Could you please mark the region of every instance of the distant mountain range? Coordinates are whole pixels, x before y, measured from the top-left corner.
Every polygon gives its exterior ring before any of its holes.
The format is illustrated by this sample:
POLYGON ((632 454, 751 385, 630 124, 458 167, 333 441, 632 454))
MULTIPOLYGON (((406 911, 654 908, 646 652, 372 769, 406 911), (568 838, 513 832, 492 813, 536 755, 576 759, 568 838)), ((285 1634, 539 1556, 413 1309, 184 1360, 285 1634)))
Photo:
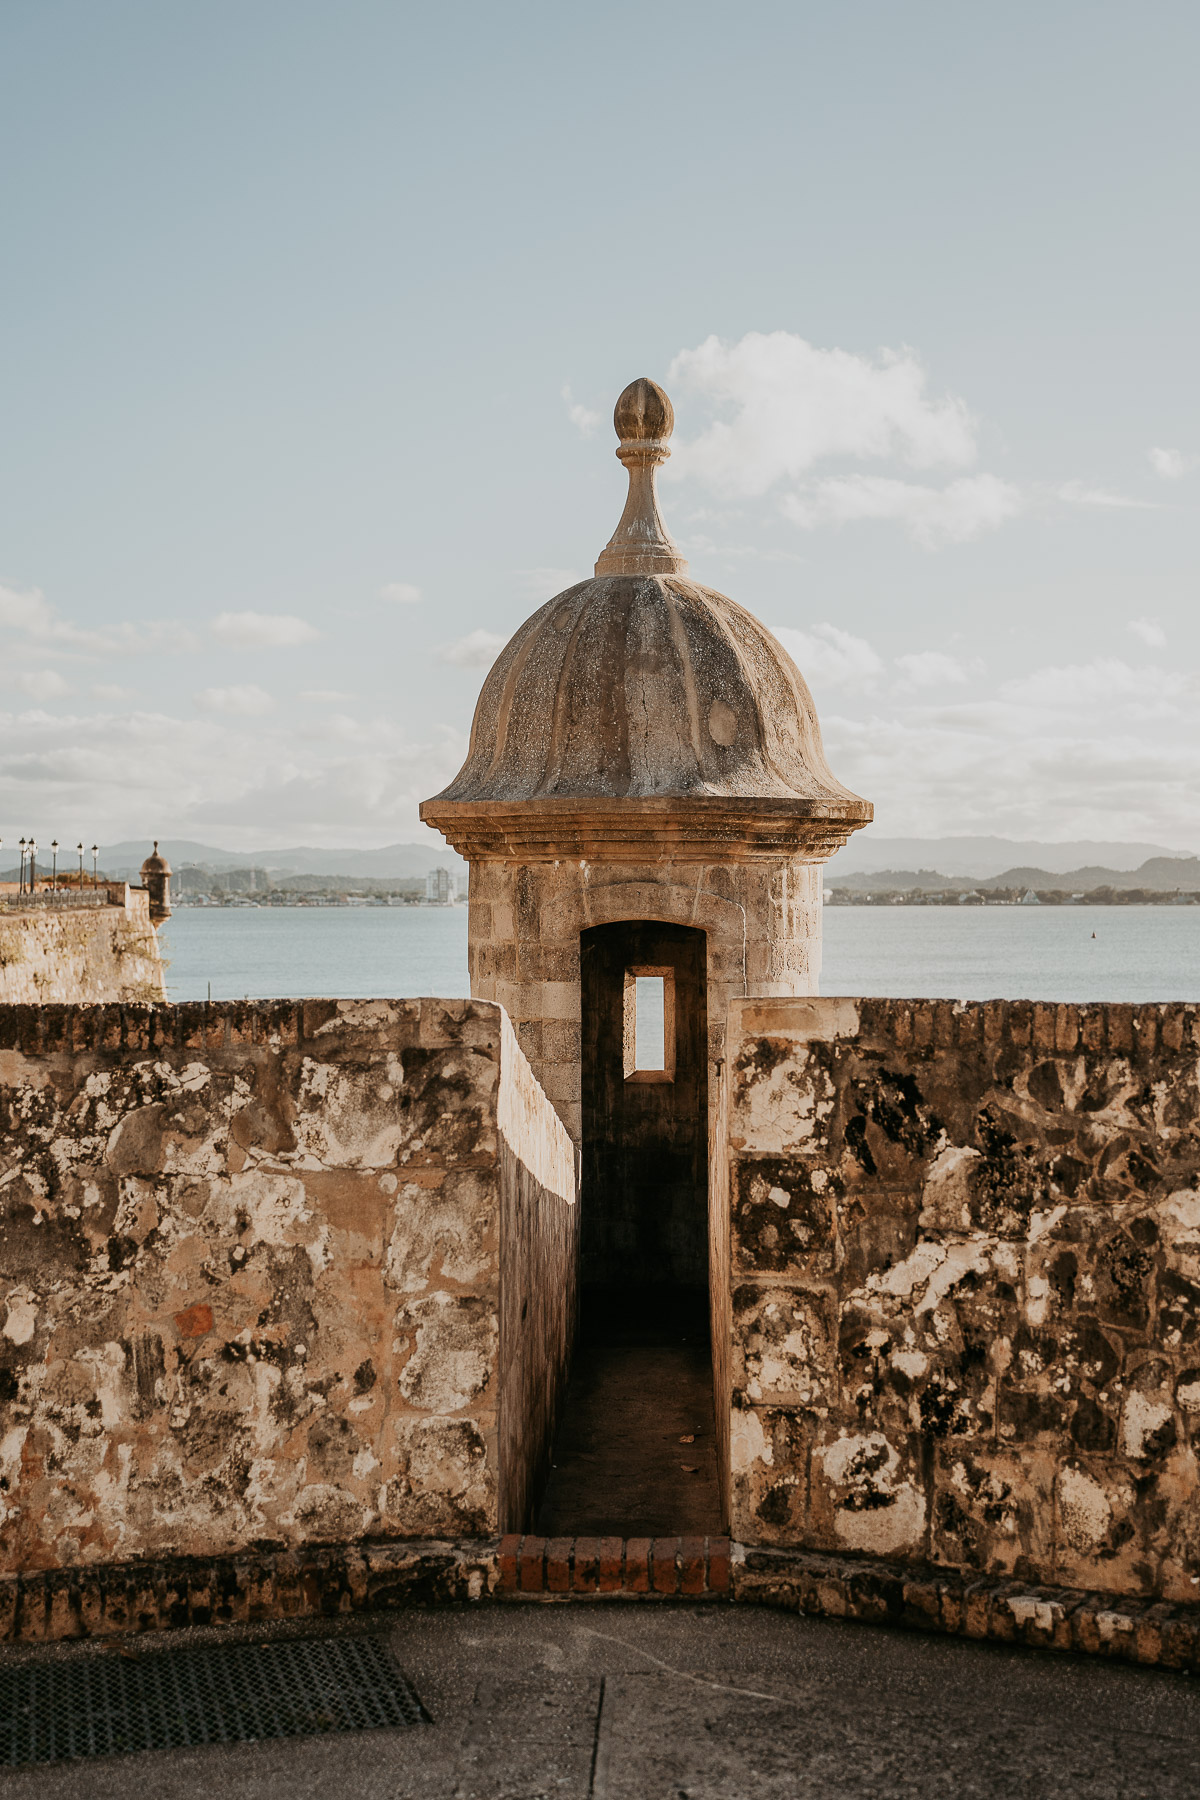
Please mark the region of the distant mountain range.
MULTIPOLYGON (((1015 840, 995 836, 931 838, 888 838, 858 832, 826 867, 826 885, 937 889, 982 886, 1062 887, 1078 892, 1105 885, 1117 887, 1200 888, 1197 857, 1156 844, 1080 840, 1057 843, 1015 840)), ((371 879, 422 877, 439 865, 462 877, 466 864, 447 846, 435 843, 397 843, 374 849, 336 849, 305 846, 237 852, 190 840, 166 839, 159 846, 176 869, 187 863, 204 864, 215 872, 254 866, 285 876, 353 877, 371 879)), ((110 876, 135 880, 152 843, 148 840, 129 840, 101 847, 98 866, 110 876)), ((40 853, 38 868, 49 871, 49 857, 40 853)), ((71 853, 63 855, 62 868, 73 866, 71 853)), ((15 868, 0 879, 17 879, 15 868)))
POLYGON ((1150 857, 1136 869, 1116 869, 1095 864, 1063 871, 1025 865, 1009 868, 989 878, 947 876, 933 869, 886 869, 845 874, 832 869, 826 876, 826 886, 855 892, 920 889, 926 892, 986 890, 1011 888, 1088 892, 1100 888, 1200 892, 1200 857, 1163 856, 1150 857))
MULTIPOLYGON (((251 867, 267 869, 280 875, 350 876, 371 878, 424 877, 431 869, 441 866, 456 874, 465 874, 466 864, 447 845, 399 843, 368 850, 292 847, 276 850, 232 851, 189 840, 161 839, 160 850, 176 870, 187 863, 206 865, 215 872, 251 867)), ((99 865, 104 872, 119 878, 136 877, 152 846, 149 840, 129 840, 100 848, 99 865)), ((84 865, 90 869, 90 855, 84 865)))
POLYGON ((961 836, 938 838, 896 838, 877 836, 869 829, 856 833, 827 866, 827 880, 839 884, 844 876, 871 871, 926 871, 950 877, 965 877, 974 884, 1025 867, 1063 877, 1090 867, 1132 872, 1149 858, 1185 859, 1191 852, 1154 843, 1081 840, 1058 842, 1015 840, 994 836, 961 836))

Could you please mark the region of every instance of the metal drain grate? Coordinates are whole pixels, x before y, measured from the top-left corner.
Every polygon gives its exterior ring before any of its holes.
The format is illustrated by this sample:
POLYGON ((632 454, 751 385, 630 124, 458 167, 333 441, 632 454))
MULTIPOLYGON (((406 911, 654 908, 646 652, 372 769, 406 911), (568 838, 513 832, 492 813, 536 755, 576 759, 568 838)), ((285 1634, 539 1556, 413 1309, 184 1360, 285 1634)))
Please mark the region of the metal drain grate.
POLYGON ((377 1637, 365 1636, 216 1645, 136 1654, 107 1652, 33 1661, 0 1669, 0 1766, 85 1758, 140 1751, 416 1724, 425 1718, 421 1704, 385 1645, 377 1637))

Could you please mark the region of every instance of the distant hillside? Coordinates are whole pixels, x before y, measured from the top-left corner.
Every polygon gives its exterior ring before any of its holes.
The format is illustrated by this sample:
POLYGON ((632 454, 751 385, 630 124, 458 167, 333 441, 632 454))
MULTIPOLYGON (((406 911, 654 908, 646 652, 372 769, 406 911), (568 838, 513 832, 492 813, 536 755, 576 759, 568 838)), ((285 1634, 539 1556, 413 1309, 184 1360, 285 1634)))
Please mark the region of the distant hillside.
MULTIPOLYGON (((440 840, 426 843, 399 843, 369 850, 299 847, 274 850, 232 851, 189 840, 163 839, 159 848, 175 868, 186 863, 205 864, 215 872, 250 867, 264 868, 280 875, 352 876, 369 879, 423 877, 432 869, 440 865, 459 875, 465 874, 467 864, 440 840)), ((136 873, 151 849, 150 840, 132 840, 100 848, 99 866, 112 875, 125 878, 136 873)))
POLYGON ((1148 859, 1136 869, 1128 870, 1092 865, 1056 873, 1033 867, 1017 867, 1004 872, 993 880, 979 881, 979 888, 1024 886, 1032 888, 1051 888, 1085 892, 1105 885, 1119 889, 1142 888, 1163 891, 1175 890, 1196 891, 1200 888, 1200 857, 1157 856, 1148 859))
POLYGON ((917 889, 926 892, 951 891, 967 891, 979 884, 968 878, 949 877, 929 868, 915 869, 891 868, 845 874, 830 863, 825 876, 824 886, 859 892, 892 890, 902 892, 917 889))
POLYGON ((1079 840, 1058 843, 1014 840, 995 836, 970 836, 935 838, 892 838, 874 835, 870 828, 854 834, 827 866, 827 876, 839 884, 846 875, 875 871, 935 871, 943 877, 964 878, 974 885, 1025 865, 1064 880, 1085 866, 1100 865, 1109 870, 1134 871, 1149 858, 1177 859, 1191 852, 1154 843, 1132 843, 1079 840))
POLYGON ((908 891, 917 889, 928 892, 1017 888, 1087 892, 1103 887, 1126 890, 1140 888, 1163 892, 1178 890, 1190 892, 1200 891, 1200 857, 1154 856, 1132 870, 1093 865, 1058 871, 1031 865, 1013 866, 989 878, 949 877, 927 868, 917 869, 889 868, 867 873, 839 874, 831 864, 824 885, 854 892, 908 891))

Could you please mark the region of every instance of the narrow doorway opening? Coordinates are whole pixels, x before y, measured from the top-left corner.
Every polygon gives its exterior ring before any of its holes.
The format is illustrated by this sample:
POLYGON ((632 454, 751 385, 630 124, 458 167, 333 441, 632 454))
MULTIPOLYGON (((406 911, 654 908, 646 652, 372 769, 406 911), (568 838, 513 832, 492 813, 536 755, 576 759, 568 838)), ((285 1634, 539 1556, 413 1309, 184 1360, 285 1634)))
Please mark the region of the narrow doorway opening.
POLYGON ((707 942, 702 930, 654 921, 629 921, 590 928, 581 934, 581 1276, 580 1338, 537 1529, 551 1535, 703 1535, 720 1531, 708 1301, 708 1091, 707 942))

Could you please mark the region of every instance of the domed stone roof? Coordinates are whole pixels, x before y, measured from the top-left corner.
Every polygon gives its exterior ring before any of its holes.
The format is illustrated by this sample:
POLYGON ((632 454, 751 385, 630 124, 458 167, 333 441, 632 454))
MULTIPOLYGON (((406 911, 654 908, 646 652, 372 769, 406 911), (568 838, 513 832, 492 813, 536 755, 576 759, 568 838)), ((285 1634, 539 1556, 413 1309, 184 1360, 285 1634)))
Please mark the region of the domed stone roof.
POLYGON ((158 840, 154 840, 152 854, 146 858, 141 866, 141 874, 144 879, 148 875, 170 875, 172 871, 166 858, 159 854, 158 840))
POLYGON ((555 815, 567 834, 557 848, 572 855, 603 821, 607 855, 623 828, 639 841, 661 830, 665 802, 678 827, 689 818, 689 834, 739 840, 757 823, 775 849, 807 843, 824 856, 873 815, 871 806, 837 782, 826 763, 812 694, 789 656, 766 628, 734 600, 687 579, 687 565, 661 523, 654 487, 655 466, 666 460, 674 413, 662 388, 644 379, 627 388, 617 403, 618 455, 630 471, 630 493, 622 519, 597 563, 595 576, 552 598, 516 632, 487 675, 477 704, 466 763, 446 789, 420 811, 466 854, 498 850, 497 829, 515 851, 553 848, 555 815))

